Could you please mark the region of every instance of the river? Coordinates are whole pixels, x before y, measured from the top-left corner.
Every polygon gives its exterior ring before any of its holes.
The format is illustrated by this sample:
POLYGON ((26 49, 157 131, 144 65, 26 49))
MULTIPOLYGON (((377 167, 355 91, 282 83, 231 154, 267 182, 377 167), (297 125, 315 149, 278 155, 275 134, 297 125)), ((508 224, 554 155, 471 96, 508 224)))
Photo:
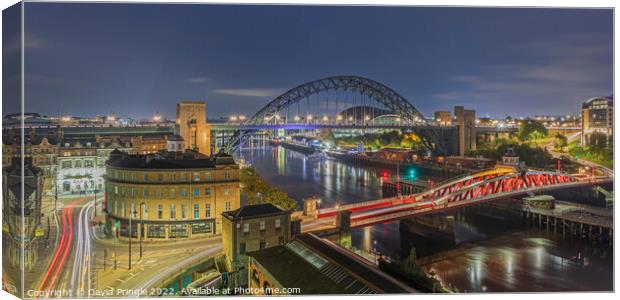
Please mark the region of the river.
MULTIPOLYGON (((603 249, 588 244, 565 240, 560 236, 549 234, 541 230, 494 223, 490 228, 505 226, 506 233, 491 235, 486 232, 466 232, 459 244, 449 249, 434 249, 419 260, 424 269, 433 271, 444 284, 456 287, 459 291, 478 292, 499 292, 596 291, 613 289, 613 261, 611 248, 603 249)), ((384 176, 393 174, 387 169, 354 166, 331 159, 315 159, 303 154, 279 147, 263 146, 242 149, 240 156, 245 162, 251 164, 266 181, 280 188, 297 200, 300 207, 304 198, 315 196, 321 197, 323 206, 377 199, 382 197, 381 183, 384 176)), ((393 257, 398 257, 408 253, 412 246, 419 242, 396 221, 353 230, 352 235, 353 246, 367 250, 374 250, 393 257)), ((417 170, 401 170, 401 176, 408 179, 421 178, 425 175, 417 170)), ((465 222, 464 227, 473 227, 465 222)))

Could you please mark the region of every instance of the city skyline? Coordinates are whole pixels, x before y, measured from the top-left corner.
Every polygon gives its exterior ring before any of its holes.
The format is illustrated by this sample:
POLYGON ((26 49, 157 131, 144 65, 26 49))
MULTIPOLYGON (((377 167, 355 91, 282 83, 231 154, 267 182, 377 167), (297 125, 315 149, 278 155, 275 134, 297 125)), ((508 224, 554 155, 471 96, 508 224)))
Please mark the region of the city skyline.
MULTIPOLYGON (((405 7, 245 6, 162 4, 68 4, 25 3, 26 111, 51 115, 64 114, 88 116, 113 112, 127 117, 148 118, 158 112, 169 118, 174 118, 174 102, 185 99, 206 101, 208 118, 239 114, 251 115, 278 95, 305 82, 334 75, 358 75, 382 82, 400 93, 426 116, 431 116, 434 110, 449 110, 455 105, 464 105, 478 110, 480 116, 503 117, 554 113, 562 115, 578 113, 580 104, 589 97, 612 95, 612 10, 460 8, 405 7), (342 22, 342 14, 349 16, 347 22, 342 22)), ((16 110, 7 103, 3 110, 5 115, 16 110)))

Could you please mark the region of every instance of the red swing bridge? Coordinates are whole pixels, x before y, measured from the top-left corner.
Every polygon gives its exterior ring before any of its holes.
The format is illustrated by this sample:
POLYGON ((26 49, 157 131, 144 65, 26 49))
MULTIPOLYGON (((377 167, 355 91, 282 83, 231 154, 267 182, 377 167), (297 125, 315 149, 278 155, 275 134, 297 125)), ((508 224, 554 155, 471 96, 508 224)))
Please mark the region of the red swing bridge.
POLYGON ((608 176, 582 175, 568 174, 559 172, 541 171, 528 169, 524 170, 510 166, 497 166, 496 168, 449 180, 421 193, 343 205, 317 209, 315 219, 302 223, 302 231, 309 231, 323 230, 334 226, 333 221, 338 212, 350 211, 350 227, 360 227, 398 220, 460 207, 464 207, 525 194, 555 190, 597 185, 612 182, 613 178, 608 176))

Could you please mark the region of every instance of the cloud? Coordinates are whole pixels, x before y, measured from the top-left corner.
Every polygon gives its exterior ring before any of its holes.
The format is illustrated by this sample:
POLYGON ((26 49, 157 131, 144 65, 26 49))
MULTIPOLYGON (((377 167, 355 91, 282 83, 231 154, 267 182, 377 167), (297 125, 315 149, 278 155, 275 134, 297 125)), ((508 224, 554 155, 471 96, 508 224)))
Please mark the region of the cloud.
POLYGON ((209 78, 205 76, 201 76, 203 77, 194 77, 186 79, 185 81, 191 83, 205 83, 209 81, 209 78))
POLYGON ((214 92, 218 94, 227 95, 241 96, 248 97, 274 97, 279 95, 282 93, 282 89, 267 88, 253 88, 248 89, 216 89, 214 92))
MULTIPOLYGON (((28 33, 24 35, 24 49, 30 49, 41 48, 44 44, 44 40, 32 34, 28 33)), ((9 40, 3 50, 9 53, 20 52, 22 43, 21 42, 21 35, 13 35, 9 40)))
POLYGON ((579 103, 592 96, 605 96, 612 92, 613 85, 612 46, 607 36, 592 36, 577 35, 569 37, 562 37, 549 41, 538 42, 511 47, 526 55, 522 63, 483 65, 468 74, 460 74, 450 77, 450 88, 430 96, 437 101, 462 104, 469 103, 484 112, 500 112, 508 114, 526 114, 534 108, 542 113, 576 113, 579 109, 579 103))

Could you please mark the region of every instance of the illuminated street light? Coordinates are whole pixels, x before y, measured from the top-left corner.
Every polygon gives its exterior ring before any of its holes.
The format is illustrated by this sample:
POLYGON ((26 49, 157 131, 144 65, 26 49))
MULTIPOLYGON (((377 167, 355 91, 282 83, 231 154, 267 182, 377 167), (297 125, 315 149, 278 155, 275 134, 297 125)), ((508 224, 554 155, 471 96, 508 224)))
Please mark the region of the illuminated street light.
POLYGON ((294 117, 295 122, 296 121, 300 121, 301 117, 297 115, 294 117))
POLYGON ((157 114, 156 113, 153 117, 153 121, 156 122, 158 122, 162 120, 162 119, 161 115, 157 114))
POLYGON ((275 117, 276 120, 280 120, 280 118, 279 114, 276 114, 275 117))
POLYGON ((61 121, 66 122, 67 122, 71 121, 71 117, 69 116, 62 116, 61 119, 61 121))
POLYGON ((370 116, 366 115, 365 117, 365 121, 369 121, 370 120, 370 116))
POLYGON ((344 118, 340 115, 337 115, 336 119, 339 121, 340 121, 344 118))
POLYGON ((348 119, 348 121, 353 121, 353 117, 351 116, 349 116, 348 119))
POLYGON ((323 116, 322 120, 325 122, 327 122, 329 120, 327 116, 323 116))
POLYGON ((230 118, 230 121, 234 121, 233 122, 237 120, 237 116, 233 115, 234 116, 230 116, 229 120, 230 118))
POLYGON ((247 118, 243 115, 239 115, 238 119, 239 117, 239 120, 243 121, 247 118))
POLYGON ((313 116, 309 114, 308 116, 307 114, 307 119, 308 121, 312 121, 313 117, 313 116))

